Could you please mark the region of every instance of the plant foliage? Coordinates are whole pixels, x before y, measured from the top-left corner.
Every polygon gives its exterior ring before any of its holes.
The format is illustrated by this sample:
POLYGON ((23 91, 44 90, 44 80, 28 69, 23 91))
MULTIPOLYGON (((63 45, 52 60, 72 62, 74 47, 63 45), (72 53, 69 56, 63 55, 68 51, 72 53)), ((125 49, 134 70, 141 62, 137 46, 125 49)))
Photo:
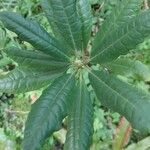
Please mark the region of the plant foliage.
POLYGON ((129 72, 139 72, 138 64, 145 66, 140 62, 135 62, 131 66, 128 60, 117 58, 122 55, 126 55, 139 44, 143 42, 150 34, 150 11, 141 11, 142 0, 129 0, 119 1, 109 17, 104 22, 100 30, 97 34, 92 43, 92 48, 90 48, 91 41, 90 36, 92 28, 92 15, 89 0, 43 0, 42 5, 50 25, 53 31, 53 35, 49 34, 39 23, 26 19, 17 13, 4 11, 0 13, 0 19, 7 29, 17 34, 19 38, 31 44, 36 49, 32 50, 21 49, 17 47, 6 48, 5 52, 9 57, 18 63, 17 67, 6 75, 0 78, 0 92, 20 93, 35 90, 44 87, 43 95, 33 104, 26 123, 23 146, 23 150, 39 150, 43 145, 45 140, 55 132, 61 128, 61 124, 64 118, 68 117, 68 131, 64 148, 66 150, 86 150, 90 149, 93 130, 93 109, 92 102, 85 79, 85 74, 88 74, 90 83, 97 97, 103 105, 125 116, 127 120, 131 122, 132 127, 145 134, 150 133, 150 94, 149 94, 126 83, 117 77, 118 73, 124 75, 129 67, 129 72), (95 65, 101 66, 95 70, 95 65))

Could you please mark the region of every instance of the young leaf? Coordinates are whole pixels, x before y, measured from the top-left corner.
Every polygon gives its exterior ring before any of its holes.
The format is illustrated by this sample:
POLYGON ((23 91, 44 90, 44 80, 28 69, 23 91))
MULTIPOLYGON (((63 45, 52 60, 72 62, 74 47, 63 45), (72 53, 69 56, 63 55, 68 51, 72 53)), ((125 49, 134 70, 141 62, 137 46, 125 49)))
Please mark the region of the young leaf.
POLYGON ((81 50, 81 24, 77 11, 76 4, 76 0, 43 0, 43 6, 46 13, 51 26, 55 33, 55 31, 57 31, 56 35, 59 31, 59 34, 64 40, 71 47, 71 51, 74 50, 81 50))
POLYGON ((129 51, 130 50, 134 48, 139 44, 144 41, 145 38, 149 36, 150 32, 150 11, 146 11, 142 13, 133 18, 128 22, 119 27, 115 30, 113 30, 109 36, 107 36, 103 42, 99 51, 96 51, 96 54, 92 55, 91 61, 95 63, 105 63, 110 62, 116 59, 121 55, 124 55, 128 53, 129 51))
POLYGON ((52 56, 56 58, 55 59, 63 60, 67 61, 68 60, 68 56, 64 53, 66 53, 66 49, 54 38, 47 33, 44 29, 44 28, 39 25, 38 23, 25 19, 20 15, 16 13, 10 12, 1 12, 0 15, 0 19, 4 24, 6 28, 16 33, 21 39, 26 41, 32 44, 36 49, 52 56))
POLYGON ((139 89, 135 88, 128 84, 105 72, 101 71, 93 71, 91 72, 90 73, 90 81, 93 88, 96 94, 98 99, 101 101, 103 105, 117 112, 126 117, 127 120, 131 123, 134 128, 140 131, 144 134, 149 133, 150 133, 150 116, 149 118, 150 110, 150 95, 147 93, 139 89))
POLYGON ((41 72, 26 68, 22 68, 18 67, 6 75, 0 78, 0 92, 17 93, 21 93, 36 90, 50 84, 50 82, 61 75, 62 75, 62 73, 61 71, 57 71, 41 72))
POLYGON ((40 149, 43 144, 45 139, 49 137, 53 132, 58 130, 61 126, 62 121, 63 119, 67 114, 67 110, 70 105, 70 102, 68 98, 68 95, 72 89, 75 83, 74 78, 72 75, 64 75, 54 81, 51 86, 50 86, 45 90, 40 98, 33 105, 30 113, 29 114, 28 118, 26 123, 25 134, 23 145, 24 150, 35 150, 40 149))
POLYGON ((91 35, 92 25, 92 18, 91 9, 90 0, 78 0, 78 4, 77 2, 78 8, 77 6, 78 10, 78 11, 82 25, 82 33, 83 47, 84 51, 87 47, 87 45, 89 41, 91 35))
POLYGON ((5 51, 9 57, 13 59, 13 60, 19 64, 19 66, 23 66, 28 68, 32 68, 32 69, 34 68, 38 70, 48 71, 57 70, 55 69, 60 69, 64 68, 64 71, 66 67, 67 69, 68 64, 67 62, 55 61, 54 58, 50 57, 47 55, 34 51, 28 50, 24 50, 14 47, 12 48, 10 48, 5 51))
POLYGON ((67 137, 64 150, 89 150, 91 142, 93 129, 93 109, 91 100, 85 84, 83 83, 81 83, 80 87, 78 86, 76 86, 72 92, 72 94, 70 97, 70 101, 73 100, 72 105, 72 107, 70 107, 70 110, 68 118, 68 130, 67 137))
POLYGON ((148 66, 137 60, 132 60, 128 58, 120 58, 116 60, 112 63, 110 63, 106 64, 106 68, 110 70, 112 73, 117 74, 131 76, 136 76, 146 81, 150 81, 150 70, 148 66))
POLYGON ((110 16, 104 22, 101 28, 97 34, 94 42, 93 45, 92 55, 94 56, 97 51, 101 49, 101 45, 103 45, 103 40, 104 42, 105 38, 108 38, 111 33, 117 28, 121 26, 127 22, 135 16, 136 16, 141 9, 141 5, 143 2, 143 0, 124 0, 122 1, 118 0, 117 5, 113 10, 110 16))

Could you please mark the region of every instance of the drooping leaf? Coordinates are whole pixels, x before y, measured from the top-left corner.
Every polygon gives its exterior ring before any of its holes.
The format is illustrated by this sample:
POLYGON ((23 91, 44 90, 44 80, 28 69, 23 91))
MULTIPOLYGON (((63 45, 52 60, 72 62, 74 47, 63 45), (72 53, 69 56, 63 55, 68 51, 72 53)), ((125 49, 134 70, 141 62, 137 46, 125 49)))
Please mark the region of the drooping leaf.
POLYGON ((26 41, 32 44, 36 49, 52 56, 56 59, 68 61, 68 56, 64 53, 67 53, 66 50, 63 45, 59 43, 56 39, 48 34, 43 27, 41 27, 38 23, 25 19, 20 15, 16 13, 12 12, 1 12, 0 15, 0 19, 4 24, 6 28, 16 33, 21 39, 26 41))
POLYGON ((30 113, 29 114, 26 124, 24 140, 23 146, 24 150, 35 150, 40 149, 43 144, 44 140, 50 136, 53 132, 58 130, 59 129, 60 129, 63 118, 67 115, 67 110, 70 105, 70 102, 68 98, 68 95, 72 89, 75 83, 74 77, 71 75, 64 75, 57 79, 45 90, 40 98, 33 105, 30 113))
POLYGON ((45 86, 49 85, 51 81, 60 76, 61 74, 62 76, 62 71, 52 71, 42 72, 37 71, 27 68, 23 68, 17 67, 17 68, 10 72, 6 75, 5 76, 1 76, 0 81, 0 92, 17 93, 21 93, 36 90, 45 86))
POLYGON ((63 38, 66 43, 71 47, 70 51, 75 50, 81 50, 81 45, 82 47, 81 40, 81 24, 77 11, 76 0, 43 0, 43 7, 47 15, 47 17, 53 30, 55 34, 61 36, 61 40, 63 38))
POLYGON ((89 93, 84 83, 80 83, 82 84, 80 86, 76 86, 72 92, 72 94, 70 97, 70 101, 73 100, 72 105, 72 107, 70 107, 70 110, 68 118, 68 130, 67 137, 64 150, 89 150, 91 142, 93 129, 93 108, 92 103, 90 98, 89 93))
POLYGON ((150 70, 148 66, 137 60, 132 60, 128 58, 120 58, 116 60, 112 63, 110 63, 106 64, 106 66, 112 73, 122 75, 132 76, 136 76, 146 81, 150 81, 150 70))
POLYGON ((129 51, 129 50, 133 49, 139 44, 143 42, 145 38, 149 36, 150 32, 150 11, 146 11, 142 13, 133 18, 128 22, 125 23, 127 24, 124 24, 111 32, 111 34, 105 38, 102 45, 100 45, 100 49, 94 54, 93 52, 92 56, 91 61, 95 63, 103 63, 110 62, 116 59, 121 55, 124 55, 128 53, 129 51))
POLYGON ((105 38, 109 38, 109 35, 111 35, 113 31, 117 28, 121 26, 127 22, 131 19, 138 14, 141 9, 141 5, 143 1, 144 0, 124 0, 122 1, 118 0, 116 7, 115 6, 112 12, 109 17, 105 20, 101 28, 97 34, 93 45, 92 55, 94 56, 95 55, 97 51, 101 50, 101 45, 103 45, 103 41, 105 41, 105 38))
POLYGON ((91 8, 90 1, 88 0, 78 0, 78 4, 77 2, 78 8, 77 6, 78 10, 78 11, 82 25, 82 33, 83 49, 85 50, 87 47, 87 45, 89 41, 91 35, 92 25, 92 19, 91 8))
POLYGON ((52 70, 61 69, 62 71, 62 68, 67 68, 68 64, 67 62, 55 61, 54 58, 51 57, 47 55, 34 51, 28 50, 23 50, 15 47, 11 47, 13 48, 10 48, 5 51, 9 57, 13 59, 13 60, 19 64, 19 66, 24 66, 28 68, 32 68, 32 69, 34 68, 39 70, 48 71, 52 70))
POLYGON ((92 71, 89 76, 91 84, 96 94, 98 99, 102 102, 103 105, 117 112, 126 117, 127 120, 131 123, 134 128, 140 131, 144 134, 149 133, 150 133, 150 116, 149 118, 150 110, 150 94, 147 93, 128 84, 118 79, 114 76, 102 71, 92 71))

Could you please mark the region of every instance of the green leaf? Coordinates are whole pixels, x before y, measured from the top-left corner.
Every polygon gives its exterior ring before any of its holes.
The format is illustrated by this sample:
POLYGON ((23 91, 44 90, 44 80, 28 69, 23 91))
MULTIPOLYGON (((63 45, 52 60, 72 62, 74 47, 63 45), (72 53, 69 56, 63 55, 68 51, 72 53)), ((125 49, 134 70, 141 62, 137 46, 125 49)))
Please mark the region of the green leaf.
POLYGON ((0 15, 0 19, 4 24, 6 28, 16 33, 21 39, 30 43, 38 50, 43 52, 52 56, 56 59, 64 60, 66 61, 68 60, 68 56, 64 53, 66 53, 66 49, 54 38, 47 33, 44 28, 39 25, 38 23, 25 19, 20 15, 16 13, 12 12, 1 12, 0 15))
POLYGON ((91 35, 92 27, 92 19, 91 8, 90 1, 88 0, 78 0, 78 4, 77 2, 78 8, 77 6, 78 10, 78 11, 82 25, 82 33, 83 47, 84 51, 87 47, 87 45, 89 41, 91 35))
POLYGON ((0 59, 0 69, 1 69, 9 64, 13 63, 12 62, 10 59, 3 57, 5 58, 0 59))
POLYGON ((92 55, 94 56, 97 52, 97 51, 101 50, 101 46, 105 40, 105 38, 109 38, 109 35, 111 35, 113 31, 127 22, 135 16, 136 16, 141 9, 141 6, 143 2, 143 0, 122 0, 124 1, 116 0, 118 1, 116 6, 113 10, 109 17, 104 22, 101 28, 97 34, 93 45, 92 55))
POLYGON ((43 0, 43 6, 46 13, 49 21, 52 28, 56 34, 59 32, 59 34, 66 42, 71 48, 71 50, 69 51, 76 50, 81 50, 82 43, 81 42, 81 24, 80 19, 77 12, 76 3, 77 3, 76 0, 43 0))
POLYGON ((0 50, 3 50, 6 45, 7 40, 6 31, 5 30, 0 28, 0 50))
POLYGON ((51 86, 50 86, 45 90, 40 98, 33 105, 30 113, 29 114, 26 124, 24 140, 23 144, 24 150, 35 150, 40 149, 43 144, 45 139, 52 135, 53 132, 59 130, 61 126, 62 121, 67 114, 67 110, 70 105, 70 102, 68 98, 68 95, 72 89, 75 83, 75 78, 71 75, 64 75, 54 81, 51 86))
POLYGON ((145 38, 149 36, 150 32, 150 11, 146 11, 138 15, 125 24, 124 24, 111 32, 104 40, 102 45, 100 45, 100 50, 95 52, 97 53, 93 55, 92 56, 91 61, 95 63, 103 63, 110 62, 116 59, 121 55, 124 55, 128 53, 129 51, 129 50, 133 49, 139 44, 143 42, 145 38))
POLYGON ((5 76, 1 76, 0 81, 0 92, 17 93, 21 93, 36 90, 45 86, 49 85, 51 81, 63 74, 62 73, 61 71, 52 71, 44 72, 44 74, 41 70, 41 72, 37 71, 27 68, 23 68, 17 67, 17 68, 10 72, 6 75, 5 76))
POLYGON ((150 146, 150 136, 149 136, 147 137, 146 137, 140 141, 139 141, 136 143, 131 144, 126 148, 123 150, 149 150, 150 146))
POLYGON ((13 60, 19 64, 19 66, 24 66, 28 68, 34 68, 39 70, 48 71, 60 69, 64 68, 64 70, 66 70, 68 65, 68 63, 66 62, 55 61, 54 58, 51 57, 47 55, 34 51, 28 50, 23 50, 15 47, 11 47, 13 48, 10 48, 5 51, 9 57, 13 59, 13 60))
POLYGON ((113 73, 116 74, 123 75, 132 76, 136 76, 146 81, 150 81, 150 70, 148 66, 137 60, 132 60, 128 58, 118 58, 118 59, 113 62, 114 63, 109 63, 104 66, 113 73))
POLYGON ((67 137, 64 150, 89 150, 91 142, 93 130, 93 108, 91 100, 85 84, 81 82, 80 86, 76 86, 72 92, 70 97, 70 101, 73 100, 74 100, 72 103, 72 107, 70 107, 70 110, 68 118, 68 130, 67 137))
POLYGON ((114 76, 102 71, 92 71, 89 76, 90 78, 91 84, 97 96, 97 98, 101 101, 103 105, 117 112, 126 117, 127 120, 131 123, 134 128, 140 131, 144 134, 146 133, 150 133, 150 116, 149 118, 150 110, 150 94, 149 94, 126 83, 118 79, 114 76))

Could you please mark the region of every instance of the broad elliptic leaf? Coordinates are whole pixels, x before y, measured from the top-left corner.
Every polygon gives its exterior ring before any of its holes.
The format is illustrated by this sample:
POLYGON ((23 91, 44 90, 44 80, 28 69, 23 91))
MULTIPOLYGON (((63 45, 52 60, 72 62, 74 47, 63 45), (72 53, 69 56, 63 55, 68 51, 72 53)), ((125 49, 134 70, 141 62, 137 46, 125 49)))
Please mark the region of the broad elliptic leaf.
POLYGON ((61 126, 62 121, 67 114, 67 110, 70 106, 70 102, 68 98, 68 95, 72 89, 75 84, 75 80, 73 76, 71 75, 64 75, 57 79, 46 89, 38 100, 34 103, 30 112, 26 123, 24 140, 23 145, 24 150, 37 150, 41 148, 43 144, 45 139, 52 135, 53 132, 59 130, 61 126))
POLYGON ((149 118, 150 110, 150 94, 149 94, 142 90, 137 88, 133 87, 127 83, 124 82, 114 76, 109 74, 108 72, 98 71, 90 71, 90 76, 89 74, 91 84, 95 92, 98 99, 100 100, 103 105, 117 112, 126 117, 126 118, 132 125, 135 129, 139 130, 143 134, 145 134, 150 133, 150 116, 149 118))
POLYGON ((108 70, 114 74, 124 75, 129 76, 135 76, 145 81, 150 81, 150 70, 148 66, 137 60, 132 60, 128 58, 119 58, 113 62, 106 64, 105 66, 108 70))
POLYGON ((64 148, 66 150, 89 150, 91 142, 93 130, 93 109, 92 102, 90 98, 90 96, 85 84, 84 83, 80 83, 80 87, 79 85, 75 87, 70 96, 70 101, 74 101, 72 103, 72 107, 70 107, 70 110, 68 118, 68 131, 66 141, 64 148))
POLYGON ((49 85, 51 82, 53 80, 61 75, 62 75, 62 71, 52 71, 42 72, 37 71, 27 68, 23 68, 17 67, 17 68, 7 74, 8 75, 2 76, 0 78, 0 92, 17 93, 22 93, 30 91, 36 90, 45 86, 49 85))
POLYGON ((57 61, 53 59, 55 58, 53 58, 48 55, 46 55, 42 53, 40 53, 36 51, 28 50, 23 50, 15 47, 11 47, 13 48, 10 48, 4 51, 7 53, 7 57, 8 56, 16 62, 17 62, 19 66, 23 66, 28 68, 32 68, 32 69, 34 68, 41 71, 43 70, 44 71, 48 71, 55 70, 59 69, 62 70, 62 68, 67 69, 68 64, 67 62, 57 61))
POLYGON ((143 42, 145 38, 149 36, 150 32, 150 11, 146 11, 142 13, 133 18, 128 22, 127 22, 121 26, 111 32, 105 39, 100 47, 99 51, 97 51, 94 55, 92 54, 93 57, 91 59, 92 62, 96 63, 100 63, 104 64, 105 63, 110 62, 116 59, 121 55, 123 55, 127 54, 130 50, 134 49, 137 45, 143 42))
POLYGON ((126 23, 140 12, 142 3, 143 3, 143 0, 122 0, 124 1, 116 0, 118 1, 116 6, 114 8, 112 12, 104 22, 101 28, 97 34, 95 40, 93 44, 92 54, 93 56, 95 55, 97 51, 101 50, 101 45, 103 45, 103 40, 104 42, 105 38, 109 38, 109 36, 114 30, 120 26, 121 26, 126 23))
POLYGON ((82 45, 84 46, 82 46, 84 50, 87 48, 87 45, 89 41, 91 35, 92 25, 92 16, 91 9, 90 0, 76 0, 78 1, 77 5, 78 11, 82 25, 82 40, 83 44, 82 45))
POLYGON ((81 45, 82 47, 81 40, 81 24, 80 19, 77 12, 77 4, 76 0, 43 0, 43 7, 46 13, 48 19, 52 28, 53 29, 55 34, 61 36, 64 40, 69 45, 71 49, 69 50, 81 50, 81 45))
POLYGON ((23 40, 28 42, 33 45, 36 49, 52 56, 56 59, 63 60, 68 60, 68 56, 64 53, 66 53, 66 50, 63 45, 59 43, 56 39, 48 34, 43 27, 42 27, 37 23, 30 20, 25 19, 20 15, 16 13, 12 12, 0 12, 0 19, 4 24, 6 28, 14 32, 23 40))

